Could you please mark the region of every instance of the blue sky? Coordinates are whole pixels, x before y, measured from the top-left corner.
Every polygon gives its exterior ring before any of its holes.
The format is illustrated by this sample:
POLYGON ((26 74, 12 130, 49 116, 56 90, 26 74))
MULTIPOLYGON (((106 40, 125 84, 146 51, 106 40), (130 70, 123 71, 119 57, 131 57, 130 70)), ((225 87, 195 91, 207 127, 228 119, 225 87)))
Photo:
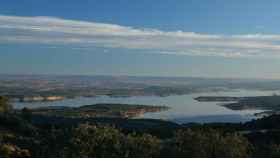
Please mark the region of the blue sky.
POLYGON ((26 1, 10 0, 1 2, 0 9, 0 73, 41 74, 76 74, 95 75, 99 74, 114 75, 141 75, 164 76, 184 76, 262 78, 280 78, 279 68, 280 64, 280 23, 279 0, 266 1, 260 0, 236 0, 232 1, 218 0, 143 0, 139 1, 123 0, 84 0, 80 1, 68 0, 30 0, 26 1))

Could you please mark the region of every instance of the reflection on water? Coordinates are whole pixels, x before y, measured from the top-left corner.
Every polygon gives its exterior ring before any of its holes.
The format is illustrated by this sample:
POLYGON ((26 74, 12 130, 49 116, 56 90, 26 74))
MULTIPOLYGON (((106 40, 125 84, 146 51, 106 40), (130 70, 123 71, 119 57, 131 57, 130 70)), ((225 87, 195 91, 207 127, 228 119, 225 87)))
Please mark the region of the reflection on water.
POLYGON ((204 93, 185 95, 161 97, 155 96, 140 96, 130 97, 120 98, 122 97, 114 98, 106 96, 102 96, 93 98, 85 98, 83 97, 53 102, 44 102, 22 103, 14 103, 16 108, 30 107, 31 108, 47 106, 68 106, 75 107, 85 105, 100 103, 116 103, 133 104, 156 105, 165 105, 171 107, 171 109, 167 111, 155 113, 148 113, 141 117, 145 118, 149 118, 164 119, 174 121, 179 123, 190 122, 242 122, 250 120, 255 117, 252 115, 257 112, 261 112, 261 110, 254 110, 234 111, 221 106, 214 102, 198 102, 192 98, 200 96, 255 96, 270 95, 279 93, 279 91, 272 91, 242 90, 237 91, 227 92, 218 92, 204 93))

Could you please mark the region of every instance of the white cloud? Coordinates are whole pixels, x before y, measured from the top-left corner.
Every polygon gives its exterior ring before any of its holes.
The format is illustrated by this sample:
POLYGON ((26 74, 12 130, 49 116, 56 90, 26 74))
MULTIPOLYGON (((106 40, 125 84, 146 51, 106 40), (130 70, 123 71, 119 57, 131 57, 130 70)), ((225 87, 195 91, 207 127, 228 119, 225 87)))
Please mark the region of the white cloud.
POLYGON ((266 34, 231 35, 200 34, 198 33, 178 31, 170 32, 153 29, 141 29, 111 24, 107 24, 63 19, 51 17, 28 17, 8 16, 0 15, 0 43, 34 43, 56 45, 62 44, 65 45, 69 44, 69 47, 75 47, 80 48, 84 47, 88 48, 93 47, 118 48, 144 50, 150 50, 150 52, 171 54, 186 55, 213 56, 236 57, 271 57, 280 56, 280 35, 266 34))

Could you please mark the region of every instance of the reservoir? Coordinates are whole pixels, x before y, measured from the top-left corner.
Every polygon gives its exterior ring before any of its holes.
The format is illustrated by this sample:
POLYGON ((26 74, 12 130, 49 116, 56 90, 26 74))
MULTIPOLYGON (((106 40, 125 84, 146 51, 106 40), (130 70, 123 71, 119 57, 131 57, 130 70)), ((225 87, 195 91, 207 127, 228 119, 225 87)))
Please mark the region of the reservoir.
POLYGON ((248 121, 255 118, 254 113, 261 112, 263 111, 261 110, 252 109, 250 110, 234 111, 219 105, 223 103, 217 102, 199 102, 193 99, 199 96, 232 96, 236 97, 255 96, 263 96, 268 95, 279 94, 280 91, 272 91, 250 90, 233 90, 235 91, 221 92, 216 92, 200 93, 181 95, 173 95, 164 97, 154 96, 144 96, 122 97, 117 97, 101 96, 88 98, 86 97, 80 97, 51 102, 17 102, 13 103, 15 108, 21 108, 26 107, 33 108, 51 106, 63 106, 76 107, 86 105, 101 103, 116 103, 131 104, 154 105, 164 105, 170 107, 170 110, 156 113, 147 113, 140 117, 143 118, 147 118, 162 119, 172 121, 179 123, 198 122, 198 123, 215 122, 243 122, 248 121))

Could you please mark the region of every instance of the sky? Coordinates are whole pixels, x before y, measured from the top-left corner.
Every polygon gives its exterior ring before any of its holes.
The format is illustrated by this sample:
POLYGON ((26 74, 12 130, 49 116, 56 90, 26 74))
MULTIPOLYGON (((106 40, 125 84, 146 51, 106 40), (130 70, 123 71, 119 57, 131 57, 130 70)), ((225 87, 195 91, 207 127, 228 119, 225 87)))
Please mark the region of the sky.
POLYGON ((120 75, 143 76, 184 76, 254 78, 267 78, 280 79, 280 23, 279 0, 236 0, 232 1, 218 0, 144 0, 138 1, 124 0, 8 0, 2 0, 0 7, 0 73, 7 74, 68 74, 91 75, 120 75))

